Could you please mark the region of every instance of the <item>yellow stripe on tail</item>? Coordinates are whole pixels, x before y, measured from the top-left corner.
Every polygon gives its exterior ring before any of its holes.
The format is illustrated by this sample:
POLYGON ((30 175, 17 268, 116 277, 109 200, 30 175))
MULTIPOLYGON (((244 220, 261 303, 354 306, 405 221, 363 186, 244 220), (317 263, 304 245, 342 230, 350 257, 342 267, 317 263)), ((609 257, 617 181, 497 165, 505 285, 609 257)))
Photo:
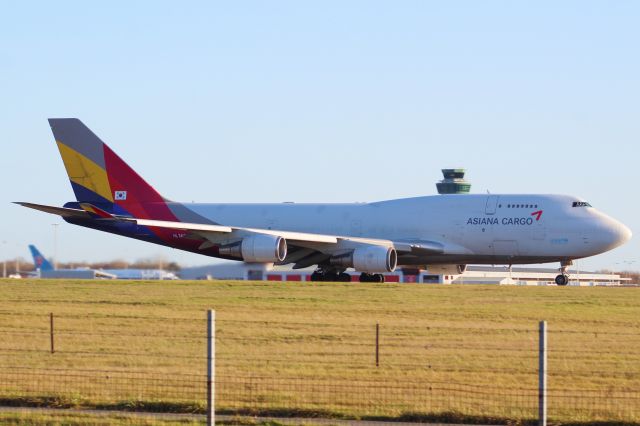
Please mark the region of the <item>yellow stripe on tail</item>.
POLYGON ((100 166, 76 151, 72 149, 60 142, 56 141, 66 169, 69 177, 73 182, 86 188, 92 191, 111 202, 114 201, 113 196, 106 171, 100 166))

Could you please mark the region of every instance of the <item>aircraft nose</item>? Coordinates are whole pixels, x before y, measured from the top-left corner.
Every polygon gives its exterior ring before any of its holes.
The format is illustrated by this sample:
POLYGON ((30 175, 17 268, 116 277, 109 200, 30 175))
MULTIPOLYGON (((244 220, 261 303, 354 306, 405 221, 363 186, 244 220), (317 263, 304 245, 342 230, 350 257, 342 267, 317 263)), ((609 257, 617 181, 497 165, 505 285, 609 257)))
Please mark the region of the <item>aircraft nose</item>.
POLYGON ((619 244, 621 245, 629 241, 632 237, 632 231, 628 227, 621 223, 619 223, 619 244))
POLYGON ((610 248, 617 247, 624 244, 630 240, 632 236, 632 232, 628 227, 621 223, 615 220, 611 220, 607 225, 605 229, 606 237, 607 242, 610 248))

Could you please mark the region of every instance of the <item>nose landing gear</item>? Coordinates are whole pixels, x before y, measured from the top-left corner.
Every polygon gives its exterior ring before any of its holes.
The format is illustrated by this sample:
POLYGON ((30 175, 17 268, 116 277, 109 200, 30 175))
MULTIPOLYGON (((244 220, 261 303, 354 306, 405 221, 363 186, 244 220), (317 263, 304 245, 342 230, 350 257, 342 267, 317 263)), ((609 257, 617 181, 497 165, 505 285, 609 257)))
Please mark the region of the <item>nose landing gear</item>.
POLYGON ((560 274, 555 277, 555 283, 560 286, 564 286, 568 284, 569 280, 569 276, 565 274, 560 274))
POLYGON ((555 277, 555 283, 560 286, 566 286, 569 282, 569 275, 567 274, 568 268, 574 263, 570 260, 568 261, 562 261, 561 264, 560 270, 560 274, 555 277))

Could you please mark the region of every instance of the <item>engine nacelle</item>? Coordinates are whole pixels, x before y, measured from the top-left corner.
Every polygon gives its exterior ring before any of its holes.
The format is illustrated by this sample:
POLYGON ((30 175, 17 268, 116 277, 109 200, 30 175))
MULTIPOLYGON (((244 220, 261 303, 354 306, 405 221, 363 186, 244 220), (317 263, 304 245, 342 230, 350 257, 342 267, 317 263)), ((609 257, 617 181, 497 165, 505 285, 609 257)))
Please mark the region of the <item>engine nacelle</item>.
POLYGON ((430 274, 445 275, 456 275, 464 273, 467 269, 467 265, 461 264, 455 265, 450 264, 446 265, 428 265, 427 270, 430 274))
POLYGON ((284 260, 287 254, 287 244, 284 238, 277 236, 258 234, 244 238, 239 242, 219 247, 219 254, 241 259, 247 262, 279 262, 284 260))
POLYGON ((393 272, 397 265, 397 254, 394 248, 375 246, 369 247, 361 247, 357 248, 351 252, 333 257, 329 260, 332 265, 345 267, 351 267, 360 272, 375 273, 393 272))

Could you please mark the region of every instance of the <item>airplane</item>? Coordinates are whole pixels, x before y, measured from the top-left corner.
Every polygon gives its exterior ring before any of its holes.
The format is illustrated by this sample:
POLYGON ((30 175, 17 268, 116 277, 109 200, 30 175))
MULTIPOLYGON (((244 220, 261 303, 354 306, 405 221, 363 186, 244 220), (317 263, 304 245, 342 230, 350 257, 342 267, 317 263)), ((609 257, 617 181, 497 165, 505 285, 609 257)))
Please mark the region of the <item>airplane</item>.
POLYGON ((48 119, 77 200, 60 207, 23 202, 17 204, 60 216, 68 223, 218 258, 280 264, 293 264, 293 268, 317 267, 311 281, 350 281, 350 275, 346 271, 351 268, 360 273, 360 282, 384 282, 383 272, 392 272, 398 266, 427 268, 434 273, 462 273, 468 264, 504 264, 506 265, 560 262, 556 285, 568 285, 568 268, 574 260, 603 253, 627 242, 632 234, 626 226, 596 209, 583 199, 568 195, 512 194, 453 194, 425 196, 365 203, 320 204, 277 203, 273 204, 208 204, 175 202, 162 196, 77 118, 48 119))
POLYGON ((87 278, 86 272, 90 272, 94 278, 116 279, 116 275, 103 270, 93 270, 81 267, 73 269, 59 269, 48 260, 46 258, 34 245, 28 245, 34 262, 35 272, 29 272, 25 273, 27 277, 44 278, 60 278, 64 277, 83 278, 87 278))
POLYGON ((34 262, 35 271, 19 271, 16 264, 16 272, 8 277, 11 278, 21 278, 25 277, 30 278, 39 278, 41 270, 49 271, 54 269, 53 265, 41 254, 35 246, 29 244, 29 248, 34 262))
MULTIPOLYGON (((100 275, 100 276, 105 275, 109 277, 114 277, 118 279, 130 279, 143 280, 167 279, 173 280, 178 278, 174 273, 159 269, 136 269, 126 268, 124 269, 101 269, 97 271, 100 275)), ((38 275, 44 272, 57 270, 34 245, 29 245, 30 252, 31 252, 35 267, 40 272, 33 275, 38 275)), ((74 269, 64 269, 59 271, 72 271, 85 270, 88 268, 78 268, 74 269)))

